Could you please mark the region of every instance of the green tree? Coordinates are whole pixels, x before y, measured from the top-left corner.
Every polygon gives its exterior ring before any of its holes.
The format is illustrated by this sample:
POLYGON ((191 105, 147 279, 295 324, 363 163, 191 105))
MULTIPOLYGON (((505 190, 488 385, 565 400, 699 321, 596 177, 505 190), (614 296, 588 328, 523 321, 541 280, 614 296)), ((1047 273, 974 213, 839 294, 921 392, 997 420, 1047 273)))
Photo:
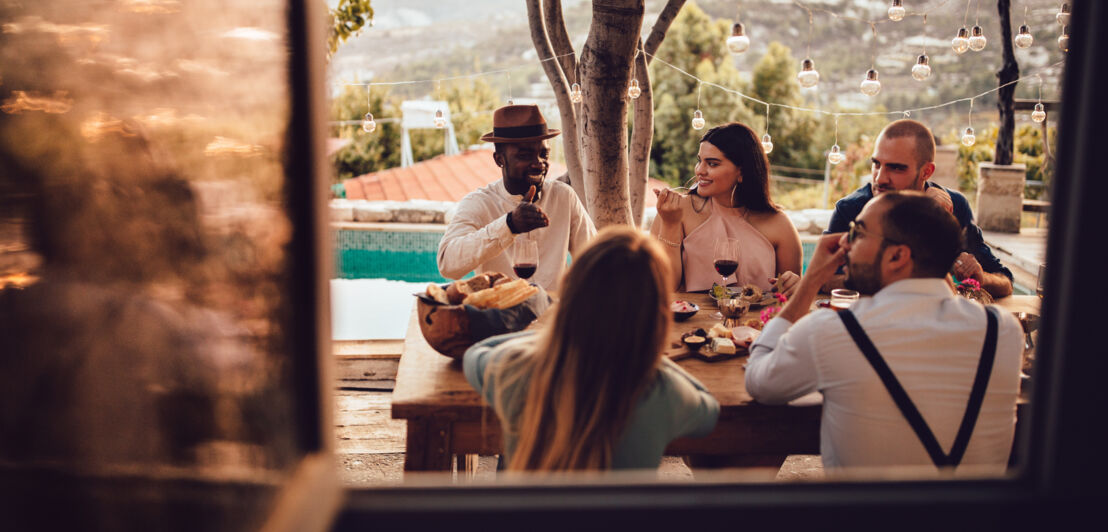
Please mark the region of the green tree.
MULTIPOLYGON (((680 185, 692 175, 702 131, 694 130, 691 126, 693 111, 697 109, 698 93, 698 81, 655 61, 650 67, 651 77, 655 95, 654 134, 651 150, 652 175, 674 185, 680 185)), ((719 19, 713 20, 693 2, 688 2, 675 19, 657 53, 659 58, 708 82, 739 91, 746 90, 725 46, 725 40, 730 34, 731 21, 719 19)), ((752 125, 753 114, 744 104, 741 97, 712 86, 700 87, 699 106, 709 127, 733 121, 739 121, 752 125)))
POLYGON ((337 51, 339 45, 347 39, 360 33, 367 23, 371 25, 374 14, 371 4, 371 0, 339 0, 338 5, 333 9, 328 9, 328 15, 331 22, 328 35, 328 59, 337 51))
MULTIPOLYGON (((828 148, 816 144, 814 133, 818 125, 812 114, 772 105, 769 110, 769 122, 768 127, 775 148, 770 154, 771 163, 786 166, 817 169, 822 167, 823 151, 828 148)), ((793 57, 789 48, 775 41, 769 44, 767 52, 755 65, 750 92, 752 96, 763 101, 799 107, 802 103, 799 85, 795 78, 799 61, 793 57)), ((757 130, 766 130, 764 118, 760 127, 750 124, 757 130)))

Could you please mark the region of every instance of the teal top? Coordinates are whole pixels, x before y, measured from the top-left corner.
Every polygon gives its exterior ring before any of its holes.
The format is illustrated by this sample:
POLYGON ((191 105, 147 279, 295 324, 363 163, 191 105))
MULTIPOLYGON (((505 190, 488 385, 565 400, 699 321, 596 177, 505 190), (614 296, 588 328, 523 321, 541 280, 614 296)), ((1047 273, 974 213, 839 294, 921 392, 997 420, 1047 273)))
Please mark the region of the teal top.
MULTIPOLYGON (((719 415, 719 403, 702 384, 666 357, 662 357, 659 371, 632 412, 630 419, 614 450, 613 469, 634 469, 657 468, 666 447, 673 439, 680 437, 702 437, 712 433, 719 415)), ((496 408, 495 387, 491 377, 486 375, 486 368, 498 359, 518 353, 530 353, 533 348, 532 332, 524 331, 489 338, 474 345, 464 354, 463 369, 467 380, 485 399, 489 404, 496 408)), ((503 391, 507 397, 503 402, 508 412, 496 411, 501 418, 513 419, 520 412, 525 395, 528 378, 522 378, 518 384, 503 391)), ((515 439, 505 430, 504 455, 503 460, 506 464, 515 446, 515 439)))

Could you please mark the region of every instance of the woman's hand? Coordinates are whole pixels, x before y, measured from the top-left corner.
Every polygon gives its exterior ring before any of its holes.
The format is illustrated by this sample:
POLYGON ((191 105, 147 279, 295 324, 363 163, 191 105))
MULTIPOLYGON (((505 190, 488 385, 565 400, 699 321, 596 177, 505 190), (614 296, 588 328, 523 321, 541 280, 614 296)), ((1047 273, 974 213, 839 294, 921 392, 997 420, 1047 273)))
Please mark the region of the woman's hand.
POLYGON ((791 271, 785 271, 780 273, 777 278, 771 280, 777 292, 789 298, 791 298, 795 292, 800 280, 800 276, 791 271))
POLYGON ((682 216, 682 210, 681 206, 682 196, 677 192, 667 189, 654 189, 657 199, 657 216, 668 226, 672 226, 680 223, 682 216))

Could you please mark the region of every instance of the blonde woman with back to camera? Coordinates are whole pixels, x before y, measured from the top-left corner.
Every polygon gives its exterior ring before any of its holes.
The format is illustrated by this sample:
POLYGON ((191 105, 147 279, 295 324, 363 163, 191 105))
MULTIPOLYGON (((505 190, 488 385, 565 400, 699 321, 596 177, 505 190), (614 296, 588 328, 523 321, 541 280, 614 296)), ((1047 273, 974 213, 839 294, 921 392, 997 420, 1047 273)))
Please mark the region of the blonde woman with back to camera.
POLYGON ((605 228, 573 263, 566 276, 554 320, 539 331, 525 331, 486 339, 467 350, 463 363, 466 378, 493 407, 500 420, 505 439, 503 460, 510 471, 562 471, 657 468, 667 444, 674 438, 707 436, 715 427, 720 405, 700 383, 662 355, 671 326, 669 262, 663 248, 655 239, 630 227, 605 228))
POLYGON ((733 276, 728 272, 728 284, 753 284, 764 292, 773 288, 790 297, 794 291, 801 271, 802 249, 798 233, 787 215, 771 201, 769 189, 769 162, 755 133, 742 123, 730 123, 710 129, 701 139, 695 170, 696 183, 686 196, 670 189, 658 190, 657 215, 650 232, 664 243, 674 268, 672 285, 689 292, 707 290, 722 280, 714 266, 714 244, 721 239, 739 240, 738 265, 733 276))

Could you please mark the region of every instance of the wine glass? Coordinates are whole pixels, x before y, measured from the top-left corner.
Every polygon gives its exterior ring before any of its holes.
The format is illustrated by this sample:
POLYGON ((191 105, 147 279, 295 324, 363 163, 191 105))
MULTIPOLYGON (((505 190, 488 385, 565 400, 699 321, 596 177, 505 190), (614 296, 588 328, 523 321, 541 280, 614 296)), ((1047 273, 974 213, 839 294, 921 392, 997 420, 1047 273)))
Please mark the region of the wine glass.
POLYGON ((533 276, 537 269, 538 261, 538 250, 537 243, 534 239, 526 238, 519 238, 513 243, 511 251, 511 257, 514 271, 517 277, 521 279, 528 279, 533 276))
MULTIPOLYGON (((713 254, 715 270, 721 275, 721 285, 726 287, 727 283, 727 278, 734 273, 738 269, 739 242, 737 239, 729 238, 719 239, 715 244, 713 254)), ((712 316, 717 319, 724 319, 723 314, 718 311, 712 316)))

